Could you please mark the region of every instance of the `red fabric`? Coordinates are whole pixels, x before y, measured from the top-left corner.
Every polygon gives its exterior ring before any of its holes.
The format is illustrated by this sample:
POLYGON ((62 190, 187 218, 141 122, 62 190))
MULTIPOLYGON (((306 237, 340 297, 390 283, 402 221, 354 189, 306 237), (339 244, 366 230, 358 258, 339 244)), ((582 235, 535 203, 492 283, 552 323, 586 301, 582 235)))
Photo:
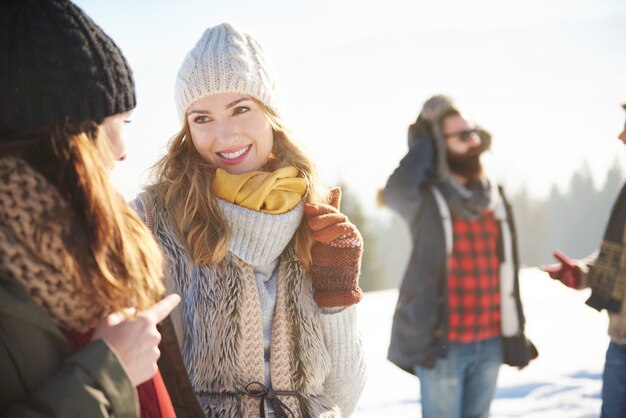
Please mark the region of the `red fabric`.
POLYGON ((176 418, 176 414, 173 407, 169 394, 165 385, 160 371, 157 371, 157 374, 152 379, 157 397, 162 418, 176 418))
POLYGON ((80 333, 68 330, 60 329, 68 341, 71 347, 73 352, 77 352, 84 347, 91 341, 93 334, 94 330, 90 330, 84 333, 80 333))
MULTIPOLYGON (((137 390, 140 406, 141 418, 176 418, 172 403, 159 371, 157 371, 157 374, 151 379, 137 386, 137 390)), ((82 333, 61 329, 62 332, 70 344, 71 348, 75 352, 83 348, 91 341, 94 330, 92 330, 82 333)))
POLYGON ((450 260, 448 283, 449 325, 448 338, 450 342, 466 343, 480 341, 500 335, 500 307, 499 268, 500 264, 497 252, 497 244, 499 231, 498 222, 490 211, 486 211, 483 217, 476 220, 453 219, 454 246, 450 260))

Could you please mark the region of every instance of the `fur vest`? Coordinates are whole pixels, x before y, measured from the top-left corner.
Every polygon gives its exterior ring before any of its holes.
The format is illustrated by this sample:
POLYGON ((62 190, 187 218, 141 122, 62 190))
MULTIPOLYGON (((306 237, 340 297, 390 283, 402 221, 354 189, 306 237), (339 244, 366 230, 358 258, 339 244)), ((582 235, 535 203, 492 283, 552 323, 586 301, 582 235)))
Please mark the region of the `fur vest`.
MULTIPOLYGON (((216 266, 199 266, 193 263, 177 228, 165 209, 145 192, 140 197, 145 212, 138 208, 160 245, 168 262, 166 269, 166 285, 169 291, 181 295, 181 304, 172 315, 183 357, 195 393, 207 417, 247 417, 260 415, 259 408, 265 408, 265 403, 248 390, 253 382, 264 382, 264 355, 260 300, 254 274, 250 266, 229 252, 224 260, 216 266)), ((296 256, 293 246, 289 244, 279 259, 278 283, 275 312, 272 331, 270 355, 272 390, 278 399, 298 417, 341 417, 339 409, 324 391, 324 383, 331 370, 331 359, 324 342, 320 309, 314 301, 312 284, 296 256)))

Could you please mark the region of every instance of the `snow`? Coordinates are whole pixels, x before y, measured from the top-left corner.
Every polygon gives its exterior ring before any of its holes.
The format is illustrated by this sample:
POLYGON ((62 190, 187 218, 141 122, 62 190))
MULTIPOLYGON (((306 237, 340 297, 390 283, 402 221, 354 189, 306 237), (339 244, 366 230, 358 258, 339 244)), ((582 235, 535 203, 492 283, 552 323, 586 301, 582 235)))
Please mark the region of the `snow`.
MULTIPOLYGON (((536 268, 526 268, 521 271, 520 284, 526 319, 526 333, 539 350, 540 356, 522 371, 508 366, 501 366, 496 395, 491 407, 491 416, 499 418, 585 418, 598 417, 601 404, 600 394, 604 358, 609 339, 607 334, 608 320, 606 312, 598 312, 584 304, 589 294, 589 290, 581 291, 572 290, 553 280, 536 268)), ((397 289, 367 293, 358 307, 359 322, 368 364, 368 380, 353 417, 360 418, 396 418, 421 416, 419 397, 419 383, 417 378, 399 369, 386 359, 393 312, 397 296, 397 289)))

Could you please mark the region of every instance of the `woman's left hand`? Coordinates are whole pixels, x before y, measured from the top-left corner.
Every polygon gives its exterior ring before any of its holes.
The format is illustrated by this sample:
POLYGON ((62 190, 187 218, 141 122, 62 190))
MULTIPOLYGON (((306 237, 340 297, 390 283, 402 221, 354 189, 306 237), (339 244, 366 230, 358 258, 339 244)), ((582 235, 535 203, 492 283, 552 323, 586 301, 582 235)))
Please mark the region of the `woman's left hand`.
POLYGON ((309 226, 312 231, 315 242, 311 250, 312 261, 311 272, 315 291, 314 298, 320 307, 342 307, 349 306, 358 302, 362 299, 362 292, 358 285, 363 245, 362 237, 357 229, 339 209, 341 194, 340 188, 334 188, 329 192, 329 204, 305 204, 305 212, 309 226))

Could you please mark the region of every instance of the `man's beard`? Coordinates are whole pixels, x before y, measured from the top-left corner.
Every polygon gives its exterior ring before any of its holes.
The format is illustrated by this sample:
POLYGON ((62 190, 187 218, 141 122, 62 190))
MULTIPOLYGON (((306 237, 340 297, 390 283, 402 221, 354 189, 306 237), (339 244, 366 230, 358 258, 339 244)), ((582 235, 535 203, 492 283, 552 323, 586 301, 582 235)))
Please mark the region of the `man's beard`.
POLYGON ((474 149, 465 154, 459 154, 453 153, 448 150, 447 157, 448 166, 453 173, 466 179, 470 184, 478 181, 481 179, 483 172, 482 166, 480 162, 480 152, 474 149))

